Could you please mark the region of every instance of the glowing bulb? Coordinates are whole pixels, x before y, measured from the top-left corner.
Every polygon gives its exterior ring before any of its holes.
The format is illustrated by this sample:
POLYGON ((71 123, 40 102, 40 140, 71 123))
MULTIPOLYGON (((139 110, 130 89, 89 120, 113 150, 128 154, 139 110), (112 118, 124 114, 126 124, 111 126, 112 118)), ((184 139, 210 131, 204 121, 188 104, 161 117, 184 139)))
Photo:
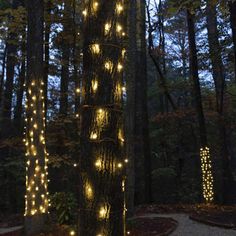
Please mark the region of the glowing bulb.
POLYGON ((70 233, 71 236, 75 235, 75 231, 73 230, 71 230, 70 233))
POLYGON ((121 12, 122 12, 124 8, 123 7, 120 3, 117 3, 116 8, 116 10, 117 14, 121 14, 121 12))
POLYGON ((84 11, 83 9, 82 15, 83 13, 84 17, 86 17, 88 13, 86 9, 84 11))
POLYGON ((93 54, 99 54, 100 52, 100 45, 98 44, 92 44, 91 46, 91 50, 93 54))
POLYGON ((110 23, 106 23, 105 26, 105 34, 106 36, 109 32, 111 28, 111 24, 110 23))
POLYGON ((91 141, 92 140, 96 140, 98 136, 97 133, 93 132, 92 132, 90 136, 91 141))
POLYGON ((97 91, 98 87, 98 81, 96 80, 92 80, 92 89, 94 93, 97 91))

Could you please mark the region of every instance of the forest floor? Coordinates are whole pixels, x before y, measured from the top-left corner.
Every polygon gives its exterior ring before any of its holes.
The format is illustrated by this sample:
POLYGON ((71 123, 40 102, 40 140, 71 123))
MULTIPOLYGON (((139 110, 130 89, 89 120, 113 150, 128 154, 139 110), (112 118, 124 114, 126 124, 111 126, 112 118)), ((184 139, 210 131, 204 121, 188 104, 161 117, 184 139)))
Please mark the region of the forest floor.
MULTIPOLYGON (((150 205, 148 206, 144 206, 138 207, 136 211, 136 215, 135 219, 142 219, 145 221, 154 221, 154 219, 168 219, 168 220, 172 219, 178 223, 174 230, 170 233, 163 235, 177 236, 236 236, 236 210, 235 206, 228 207, 215 205, 210 206, 202 205, 150 205)), ((144 230, 146 225, 143 225, 144 230)), ((162 231, 165 232, 165 227, 162 231)), ((157 235, 162 235, 164 234, 154 234, 157 235)), ((168 224, 165 225, 168 227, 168 224)), ((158 227, 158 225, 155 226, 158 227)), ((148 227, 145 228, 148 229, 148 227)))
POLYGON ((187 214, 148 214, 144 216, 141 218, 145 217, 149 219, 152 218, 160 217, 165 218, 163 217, 171 218, 177 221, 178 225, 175 231, 170 234, 170 236, 235 236, 236 234, 236 230, 231 229, 227 229, 211 226, 191 220, 187 214))

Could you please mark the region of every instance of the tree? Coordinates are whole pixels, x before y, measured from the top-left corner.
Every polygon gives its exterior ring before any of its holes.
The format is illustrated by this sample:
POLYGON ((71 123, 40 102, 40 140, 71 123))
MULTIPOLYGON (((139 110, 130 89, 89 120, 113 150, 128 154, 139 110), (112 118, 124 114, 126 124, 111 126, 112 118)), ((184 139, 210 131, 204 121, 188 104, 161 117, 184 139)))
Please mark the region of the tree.
MULTIPOLYGON (((136 77, 135 86, 135 115, 136 113, 135 122, 135 154, 136 172, 136 176, 139 177, 136 182, 136 198, 141 198, 143 190, 145 192, 144 197, 144 203, 150 203, 152 198, 151 184, 152 186, 151 175, 152 170, 151 167, 151 158, 149 138, 149 121, 147 103, 147 62, 146 39, 146 25, 145 21, 146 17, 146 6, 145 1, 140 0, 136 2, 137 11, 137 15, 136 28, 137 26, 136 46, 137 50, 136 55, 136 68, 135 73, 136 77), (140 175, 143 171, 144 175, 143 177, 144 181, 144 189, 141 189, 139 182, 142 182, 142 179, 140 179, 140 175), (140 167, 144 166, 144 172, 140 167)), ((139 199, 140 202, 141 204, 143 199, 139 199)))
POLYGON ((213 181, 211 161, 208 145, 206 128, 202 102, 200 82, 199 80, 198 69, 197 46, 196 48, 195 30, 194 15, 189 8, 187 10, 188 35, 189 40, 190 60, 190 75, 193 85, 195 104, 198 120, 199 125, 200 141, 201 148, 200 151, 202 171, 203 193, 204 200, 208 203, 211 203, 214 199, 213 185, 213 181))
POLYGON ((126 34, 126 19, 125 15, 126 9, 126 1, 118 1, 113 0, 109 1, 104 0, 97 2, 90 0, 85 2, 83 32, 84 36, 83 55, 83 95, 81 117, 81 154, 79 166, 79 186, 81 186, 79 202, 79 216, 78 235, 82 236, 91 235, 107 235, 118 236, 125 235, 125 223, 124 225, 126 211, 124 201, 125 180, 124 171, 125 160, 123 151, 124 147, 124 137, 122 107, 122 98, 124 51, 123 45, 126 34))
POLYGON ((43 10, 44 4, 43 0, 27 1, 28 21, 27 44, 27 80, 26 84, 27 90, 26 113, 26 135, 25 139, 27 163, 26 186, 25 215, 25 230, 27 235, 29 235, 42 232, 45 226, 48 210, 47 172, 47 155, 45 143, 45 118, 44 95, 44 84, 43 80, 44 76, 43 49, 43 39, 44 23, 43 18, 44 12, 43 10))
POLYGON ((68 111, 68 95, 69 77, 70 75, 69 70, 70 50, 71 42, 70 44, 71 20, 71 15, 72 1, 67 0, 65 3, 64 10, 64 14, 62 22, 63 26, 62 41, 62 58, 61 79, 60 100, 60 114, 66 116, 68 111))
POLYGON ((221 152, 223 167, 223 197, 224 203, 229 203, 231 185, 233 177, 231 172, 229 156, 228 147, 228 143, 227 139, 225 123, 224 118, 224 99, 226 86, 224 70, 222 59, 222 52, 221 47, 219 41, 219 34, 217 26, 217 16, 216 3, 208 0, 207 3, 207 19, 208 41, 209 45, 210 57, 212 65, 212 70, 213 78, 215 86, 216 102, 216 110, 219 115, 219 136, 220 134, 219 140, 221 140, 221 152))

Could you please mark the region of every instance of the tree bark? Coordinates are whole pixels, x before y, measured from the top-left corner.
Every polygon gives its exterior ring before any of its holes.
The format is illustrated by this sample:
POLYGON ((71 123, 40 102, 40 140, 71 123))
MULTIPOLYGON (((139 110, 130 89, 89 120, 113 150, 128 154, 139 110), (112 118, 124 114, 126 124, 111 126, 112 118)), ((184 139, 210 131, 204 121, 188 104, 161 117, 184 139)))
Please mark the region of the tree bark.
POLYGON ((139 195, 139 197, 144 196, 144 203, 150 203, 152 199, 152 190, 151 171, 152 173, 151 165, 151 161, 149 131, 149 121, 147 103, 147 64, 146 37, 146 21, 145 23, 146 15, 146 6, 144 1, 138 0, 137 3, 137 44, 136 67, 136 87, 135 100, 136 108, 135 131, 136 143, 135 158, 135 162, 138 164, 143 163, 143 165, 141 164, 141 168, 136 167, 136 174, 138 178, 142 172, 142 167, 144 167, 144 174, 143 178, 144 184, 144 189, 140 189, 140 182, 142 182, 142 178, 139 182, 137 177, 136 185, 136 191, 140 190, 136 194, 136 199, 139 195), (142 192, 146 193, 143 196, 142 192))
POLYGON ((27 1, 28 20, 27 43, 27 80, 26 84, 27 90, 26 113, 26 136, 25 140, 27 161, 26 176, 26 186, 25 219, 25 234, 29 235, 41 233, 45 229, 47 217, 48 209, 47 175, 47 155, 45 143, 45 117, 44 94, 44 68, 43 51, 44 11, 44 1, 42 0, 27 1))
POLYGON ((124 60, 123 53, 124 36, 126 31, 126 19, 125 15, 126 7, 122 0, 117 7, 117 1, 113 0, 108 1, 104 0, 99 1, 98 5, 94 5, 92 0, 88 0, 85 5, 84 20, 83 70, 83 96, 81 116, 81 154, 79 166, 79 177, 81 189, 80 193, 79 210, 79 230, 78 235, 82 236, 93 235, 121 236, 125 235, 125 223, 124 225, 126 211, 124 201, 125 178, 124 173, 125 160, 124 159, 124 139, 122 105, 123 64, 124 60))
POLYGON ((136 65, 136 57, 137 47, 136 43, 137 31, 136 27, 132 27, 137 24, 136 0, 131 0, 128 4, 129 9, 128 20, 128 39, 126 71, 126 88, 127 98, 125 110, 125 118, 126 140, 126 152, 129 159, 129 164, 127 168, 127 191, 126 195, 127 203, 128 215, 133 217, 134 211, 134 207, 135 185, 135 97, 136 89, 135 91, 136 65))

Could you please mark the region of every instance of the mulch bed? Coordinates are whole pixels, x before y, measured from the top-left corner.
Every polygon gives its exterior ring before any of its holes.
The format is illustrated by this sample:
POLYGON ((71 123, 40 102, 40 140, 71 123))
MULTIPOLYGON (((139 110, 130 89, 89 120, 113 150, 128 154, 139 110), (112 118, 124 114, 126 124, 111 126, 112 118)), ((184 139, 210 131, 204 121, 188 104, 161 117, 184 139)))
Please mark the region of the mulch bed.
POLYGON ((236 229, 236 206, 230 206, 208 205, 203 204, 195 205, 184 205, 180 204, 178 205, 155 205, 141 206, 136 209, 136 215, 141 216, 147 214, 173 214, 184 213, 190 215, 190 219, 206 224, 219 227, 226 228, 236 229))
POLYGON ((145 218, 139 217, 141 218, 132 219, 134 220, 130 221, 127 228, 128 228, 129 235, 134 236, 167 236, 177 228, 178 223, 174 220, 170 218, 163 218, 159 217, 151 218, 145 218))
POLYGON ((202 209, 190 215, 190 219, 206 224, 219 227, 232 229, 236 229, 236 209, 232 208, 224 208, 218 209, 210 208, 206 209, 202 209))

